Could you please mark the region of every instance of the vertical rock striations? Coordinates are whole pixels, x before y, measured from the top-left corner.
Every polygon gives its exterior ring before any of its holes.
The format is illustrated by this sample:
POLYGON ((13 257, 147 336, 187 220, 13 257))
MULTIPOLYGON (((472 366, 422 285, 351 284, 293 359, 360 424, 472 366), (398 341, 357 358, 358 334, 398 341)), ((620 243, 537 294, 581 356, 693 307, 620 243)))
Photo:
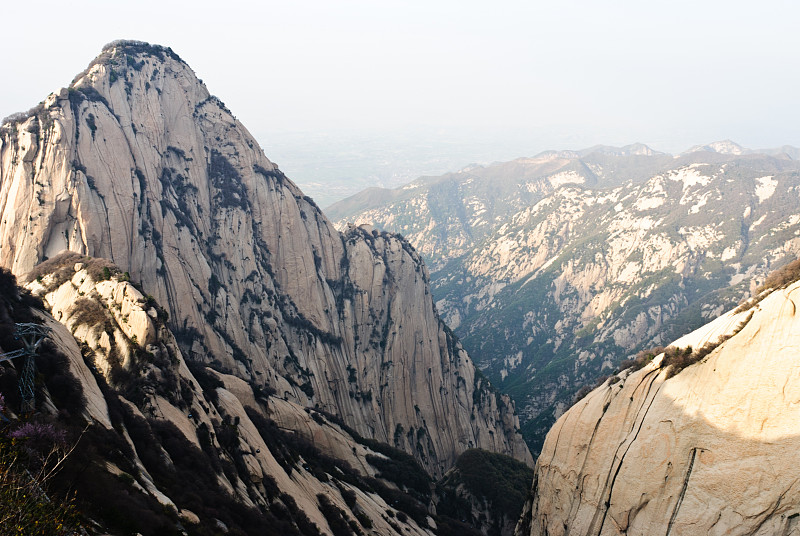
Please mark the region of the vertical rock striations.
POLYGON ((399 236, 354 227, 340 234, 315 205, 268 160, 250 134, 171 49, 135 42, 111 43, 69 87, 47 97, 39 107, 3 126, 0 136, 0 263, 20 275, 29 273, 36 264, 65 250, 110 259, 137 280, 169 310, 171 328, 190 358, 205 361, 296 402, 335 413, 362 435, 392 444, 414 454, 433 475, 442 475, 462 451, 473 446, 501 452, 529 462, 531 458, 517 431, 518 423, 509 400, 494 393, 437 315, 429 291, 427 271, 415 251, 399 236))

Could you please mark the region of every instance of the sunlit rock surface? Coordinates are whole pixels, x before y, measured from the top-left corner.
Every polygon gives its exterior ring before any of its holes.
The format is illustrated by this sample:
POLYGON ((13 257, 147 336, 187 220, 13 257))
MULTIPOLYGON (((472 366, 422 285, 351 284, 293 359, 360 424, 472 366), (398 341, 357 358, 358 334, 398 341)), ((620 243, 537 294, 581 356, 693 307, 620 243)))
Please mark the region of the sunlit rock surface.
POLYGON ((632 375, 623 371, 617 383, 606 382, 566 412, 549 432, 537 464, 532 497, 517 528, 517 535, 630 535, 673 534, 787 535, 800 533, 800 492, 796 455, 800 446, 800 319, 796 308, 800 297, 800 282, 772 293, 751 310, 728 313, 703 328, 674 342, 675 346, 698 348, 723 336, 736 333, 700 361, 667 380, 669 367, 659 367, 662 356, 632 375))

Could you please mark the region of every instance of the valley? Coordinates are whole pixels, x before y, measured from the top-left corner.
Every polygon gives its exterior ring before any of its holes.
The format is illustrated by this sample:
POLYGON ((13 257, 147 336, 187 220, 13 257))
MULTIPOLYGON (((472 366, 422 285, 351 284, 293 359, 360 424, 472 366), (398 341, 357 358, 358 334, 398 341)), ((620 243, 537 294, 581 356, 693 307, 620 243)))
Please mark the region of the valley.
POLYGON ((340 223, 370 224, 406 236, 431 266, 432 292, 442 315, 489 378, 516 401, 528 445, 537 453, 549 427, 568 408, 577 389, 614 370, 621 360, 644 349, 665 344, 713 319, 749 295, 770 270, 795 258, 800 252, 800 165, 784 151, 749 152, 731 142, 703 147, 674 157, 638 144, 622 148, 596 147, 579 152, 555 151, 486 167, 469 168, 439 177, 420 179, 395 190, 369 190, 333 206, 329 211, 340 223))

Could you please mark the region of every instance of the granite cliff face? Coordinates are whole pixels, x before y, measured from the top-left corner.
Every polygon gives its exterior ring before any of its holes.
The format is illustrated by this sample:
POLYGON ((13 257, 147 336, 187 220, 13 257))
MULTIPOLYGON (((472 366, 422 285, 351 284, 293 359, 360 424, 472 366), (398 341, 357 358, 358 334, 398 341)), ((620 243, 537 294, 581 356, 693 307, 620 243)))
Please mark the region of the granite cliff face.
POLYGON ((800 282, 772 292, 750 310, 735 310, 672 343, 676 347, 697 349, 708 343, 723 341, 700 361, 679 371, 667 364, 663 353, 637 372, 626 371, 597 388, 560 417, 547 436, 535 471, 533 495, 517 528, 517 535, 627 535, 677 534, 786 535, 800 533, 800 491, 797 484, 796 452, 800 445, 797 423, 800 418, 800 370, 799 366, 800 322, 796 306, 800 293, 800 282))
POLYGON ((530 463, 510 400, 495 393, 439 318, 430 295, 426 268, 413 248, 397 236, 355 226, 339 234, 311 200, 303 195, 264 155, 251 135, 170 49, 133 42, 111 44, 71 86, 47 97, 39 107, 3 126, 0 141, 0 263, 23 276, 39 262, 66 250, 111 260, 163 304, 169 314, 169 324, 188 359, 206 362, 293 402, 336 414, 359 433, 396 446, 414 455, 432 475, 442 475, 463 451, 473 446, 504 453, 530 463))
POLYGON ((705 150, 675 157, 651 152, 644 145, 624 148, 595 147, 581 152, 555 152, 411 183, 407 187, 382 193, 368 192, 331 208, 341 221, 370 222, 388 230, 403 233, 433 266, 432 287, 438 308, 485 374, 516 401, 525 438, 537 452, 548 429, 569 404, 577 388, 614 369, 620 360, 645 348, 665 344, 711 320, 749 294, 753 281, 800 253, 800 163, 789 158, 727 151, 728 144, 712 144, 718 151, 705 150))

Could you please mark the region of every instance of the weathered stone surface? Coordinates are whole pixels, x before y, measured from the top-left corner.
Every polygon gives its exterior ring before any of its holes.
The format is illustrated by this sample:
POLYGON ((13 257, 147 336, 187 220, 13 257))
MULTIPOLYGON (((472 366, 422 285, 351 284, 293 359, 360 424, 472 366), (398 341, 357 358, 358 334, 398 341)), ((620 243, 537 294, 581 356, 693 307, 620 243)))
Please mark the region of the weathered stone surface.
POLYGON ((69 371, 79 380, 85 399, 85 414, 88 422, 96 422, 108 429, 112 427, 108 412, 108 406, 103 394, 90 370, 86 367, 79 347, 75 339, 57 322, 51 316, 43 316, 42 320, 51 330, 49 337, 59 349, 69 360, 69 371))
MULTIPOLYGON (((4 126, 0 135, 0 264, 24 276, 39 262, 64 250, 112 260, 169 310, 169 324, 188 358, 214 363, 246 380, 275 390, 282 398, 337 414, 360 434, 393 444, 417 456, 431 474, 440 475, 452 465, 457 455, 472 446, 501 452, 532 462, 509 400, 493 393, 437 316, 429 291, 427 272, 415 250, 398 236, 352 228, 340 234, 317 208, 264 155, 251 135, 175 54, 165 49, 110 46, 69 89, 48 96, 40 113, 23 122, 4 126)), ((147 311, 129 290, 100 286, 97 290, 120 307, 122 335, 143 344, 151 339, 147 311)), ((122 339, 99 333, 97 345, 124 347, 122 339)))
POLYGON ((517 529, 517 535, 707 534, 750 535, 799 534, 800 494, 796 454, 800 448, 800 366, 800 319, 796 305, 800 295, 800 282, 774 292, 750 311, 726 314, 703 328, 674 342, 675 346, 696 348, 733 332, 746 320, 746 325, 697 364, 688 367, 667 380, 669 367, 661 367, 661 355, 639 372, 623 373, 617 383, 606 382, 565 413, 549 432, 537 464, 532 498, 517 529))

